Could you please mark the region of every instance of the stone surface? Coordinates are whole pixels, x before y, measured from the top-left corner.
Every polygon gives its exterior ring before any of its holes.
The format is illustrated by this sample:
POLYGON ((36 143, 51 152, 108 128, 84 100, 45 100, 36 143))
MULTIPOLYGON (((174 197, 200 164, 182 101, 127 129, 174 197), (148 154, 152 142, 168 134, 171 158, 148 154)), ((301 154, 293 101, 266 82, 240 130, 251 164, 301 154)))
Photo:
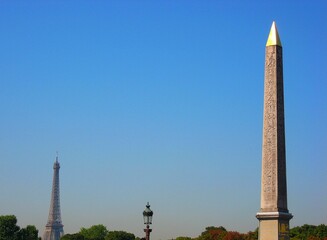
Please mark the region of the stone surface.
POLYGON ((262 159, 262 178, 261 201, 261 211, 287 211, 286 171, 285 160, 286 162, 285 151, 284 116, 283 80, 282 55, 282 48, 278 46, 268 46, 266 49, 265 84, 264 101, 264 121, 263 136, 262 159))
POLYGON ((263 134, 262 157, 261 197, 261 206, 260 211, 257 215, 259 222, 259 240, 282 239, 289 239, 289 220, 293 216, 288 212, 287 203, 286 163, 285 144, 284 104, 283 75, 282 48, 277 29, 275 23, 273 23, 269 36, 266 48, 264 96, 264 115, 263 134))

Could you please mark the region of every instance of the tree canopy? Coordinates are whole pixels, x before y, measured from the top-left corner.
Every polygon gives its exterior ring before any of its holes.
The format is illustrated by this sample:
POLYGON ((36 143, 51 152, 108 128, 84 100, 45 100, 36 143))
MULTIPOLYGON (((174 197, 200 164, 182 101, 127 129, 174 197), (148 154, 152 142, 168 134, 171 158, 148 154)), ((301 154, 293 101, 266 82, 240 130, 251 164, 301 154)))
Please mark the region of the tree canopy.
MULTIPOLYGON (((204 232, 202 232, 199 236, 195 238, 183 237, 177 237, 176 240, 258 240, 258 227, 255 231, 251 231, 245 234, 234 231, 227 231, 223 226, 217 227, 211 226, 206 228, 204 232)), ((323 224, 316 226, 304 224, 303 226, 290 229, 290 240, 327 240, 327 226, 323 224)))
POLYGON ((105 238, 105 240, 135 240, 135 235, 131 233, 128 233, 124 231, 109 231, 109 232, 105 238))
POLYGON ((327 240, 327 226, 323 224, 317 226, 305 224, 306 225, 304 225, 300 227, 295 227, 291 229, 290 230, 290 236, 291 240, 300 240, 304 239, 309 240, 327 240))
POLYGON ((86 239, 89 240, 104 240, 108 233, 108 232, 107 228, 103 225, 101 224, 97 224, 99 225, 94 225, 89 228, 81 228, 79 233, 86 239))
POLYGON ((74 233, 76 234, 65 234, 62 238, 61 236, 61 240, 85 240, 84 236, 79 233, 74 233))
POLYGON ((26 228, 22 228, 19 232, 18 234, 19 238, 19 240, 37 240, 38 238, 38 231, 35 226, 31 225, 27 225, 29 226, 26 226, 26 228))
POLYGON ((82 228, 81 227, 80 232, 73 234, 67 234, 62 237, 61 240, 136 240, 135 236, 134 234, 123 231, 108 231, 106 227, 101 224, 97 224, 99 225, 94 225, 88 228, 82 228))
POLYGON ((26 226, 26 228, 24 228, 20 229, 20 228, 17 224, 17 220, 16 216, 12 215, 7 215, 3 216, 0 216, 0 240, 38 240, 38 231, 35 226, 31 225, 26 226))
MULTIPOLYGON (((106 227, 100 224, 98 225, 94 225, 89 228, 81 228, 80 233, 71 234, 67 234, 60 239, 64 240, 137 240, 141 239, 137 237, 136 238, 134 234, 123 231, 108 231, 106 227)), ((185 236, 178 236, 175 240, 258 240, 258 228, 254 231, 250 231, 247 233, 240 233, 236 231, 229 231, 225 228, 221 226, 217 227, 213 226, 209 226, 197 237, 193 238, 185 236)), ((323 224, 317 226, 305 224, 303 226, 290 229, 290 240, 327 240, 327 226, 323 224)), ((16 222, 11 219, 11 225, 15 226, 16 222)), ((11 238, 0 238, 0 240, 9 239, 11 238)), ((26 238, 23 240, 31 240, 26 238)), ((33 238, 30 239, 34 240, 33 238)))
POLYGON ((18 237, 18 232, 20 229, 20 227, 16 225, 17 223, 17 218, 13 215, 8 215, 4 216, 0 216, 0 240, 16 240, 18 237))

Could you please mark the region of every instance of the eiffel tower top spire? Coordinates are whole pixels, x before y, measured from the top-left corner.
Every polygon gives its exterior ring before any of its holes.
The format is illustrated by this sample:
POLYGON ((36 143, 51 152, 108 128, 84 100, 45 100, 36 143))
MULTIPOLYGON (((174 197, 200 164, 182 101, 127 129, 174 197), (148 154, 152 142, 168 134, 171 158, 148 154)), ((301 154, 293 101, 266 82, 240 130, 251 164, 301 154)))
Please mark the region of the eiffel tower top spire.
MULTIPOLYGON (((60 169, 60 165, 58 160, 58 156, 57 156, 55 161, 54 164, 53 168, 54 170, 58 169, 59 170, 60 169)), ((58 178, 59 176, 59 171, 58 173, 58 178)), ((56 182, 53 182, 53 186, 54 184, 56 182)), ((54 175, 56 174, 55 172, 54 175)), ((59 185, 59 180, 58 183, 59 185)), ((55 180, 54 178, 53 180, 55 180)))
POLYGON ((54 171, 52 189, 51 199, 49 213, 48 220, 46 225, 46 229, 44 233, 43 240, 59 240, 60 238, 63 234, 63 226, 61 218, 60 201, 59 177, 59 173, 60 165, 58 159, 58 152, 53 167, 54 171))

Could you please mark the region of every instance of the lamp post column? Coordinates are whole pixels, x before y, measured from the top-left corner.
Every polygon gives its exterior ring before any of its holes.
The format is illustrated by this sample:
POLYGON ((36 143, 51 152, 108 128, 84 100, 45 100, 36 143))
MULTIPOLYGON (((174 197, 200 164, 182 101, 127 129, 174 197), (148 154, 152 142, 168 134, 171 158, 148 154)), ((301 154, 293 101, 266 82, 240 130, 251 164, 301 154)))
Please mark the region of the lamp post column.
POLYGON ((145 227, 144 231, 146 234, 145 240, 150 240, 150 234, 152 231, 152 229, 150 229, 150 224, 152 224, 152 220, 153 212, 150 208, 149 202, 148 204, 147 202, 146 208, 143 212, 144 224, 146 225, 146 229, 145 227))
POLYGON ((146 232, 146 236, 145 240, 150 240, 150 233, 152 232, 152 228, 151 230, 148 224, 146 227, 146 229, 144 229, 145 234, 146 232))

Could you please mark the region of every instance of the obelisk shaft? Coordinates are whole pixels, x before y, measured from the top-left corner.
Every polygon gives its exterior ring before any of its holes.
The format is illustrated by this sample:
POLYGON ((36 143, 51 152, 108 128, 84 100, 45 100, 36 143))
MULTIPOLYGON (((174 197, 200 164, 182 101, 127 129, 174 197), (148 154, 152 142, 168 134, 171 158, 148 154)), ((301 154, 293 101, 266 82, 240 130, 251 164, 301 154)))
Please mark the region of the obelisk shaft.
POLYGON ((284 116, 283 78, 282 47, 277 45, 266 47, 265 81, 264 104, 264 118, 263 137, 262 160, 262 178, 261 201, 261 211, 287 211, 287 198, 286 175, 286 167, 285 163, 286 159, 285 152, 285 139, 284 116))
POLYGON ((289 239, 289 220, 293 216, 288 212, 287 203, 286 165, 285 142, 284 104, 283 75, 282 46, 275 23, 273 23, 267 43, 266 48, 265 73, 264 94, 264 113, 263 134, 262 157, 261 199, 261 205, 260 212, 256 215, 260 222, 259 231, 259 240, 266 240, 289 239))

